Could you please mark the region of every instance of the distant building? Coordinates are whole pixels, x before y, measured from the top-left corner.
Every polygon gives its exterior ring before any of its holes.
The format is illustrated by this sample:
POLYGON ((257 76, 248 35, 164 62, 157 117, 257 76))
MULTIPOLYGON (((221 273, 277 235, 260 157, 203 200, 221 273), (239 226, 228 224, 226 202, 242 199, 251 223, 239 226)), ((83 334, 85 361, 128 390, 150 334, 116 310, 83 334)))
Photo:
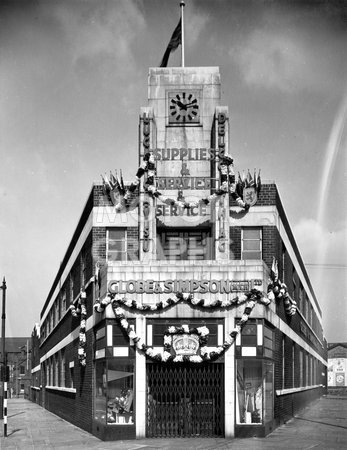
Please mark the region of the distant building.
POLYGON ((41 396, 42 391, 41 378, 40 353, 39 346, 40 348, 40 328, 39 324, 35 324, 31 337, 32 342, 31 365, 32 365, 31 372, 30 396, 30 400, 36 403, 41 404, 42 401, 41 396))
POLYGON ((40 340, 34 332, 33 368, 35 400, 59 416, 105 440, 151 437, 214 436, 264 436, 303 407, 326 392, 327 347, 322 328, 322 314, 274 182, 261 183, 259 177, 249 174, 235 178, 232 158, 228 155, 231 138, 228 107, 221 105, 221 85, 219 67, 150 68, 148 80, 148 105, 141 109, 139 123, 139 167, 132 183, 125 186, 114 176, 93 187, 42 310, 40 318, 40 340))
POLYGON ((345 395, 347 394, 347 343, 328 343, 328 391, 330 394, 345 395))
MULTIPOLYGON (((5 339, 5 348, 8 370, 9 370, 8 393, 8 398, 21 396, 28 398, 30 389, 31 353, 31 337, 9 337, 5 339)), ((2 362, 2 355, 0 350, 0 359, 2 362)))

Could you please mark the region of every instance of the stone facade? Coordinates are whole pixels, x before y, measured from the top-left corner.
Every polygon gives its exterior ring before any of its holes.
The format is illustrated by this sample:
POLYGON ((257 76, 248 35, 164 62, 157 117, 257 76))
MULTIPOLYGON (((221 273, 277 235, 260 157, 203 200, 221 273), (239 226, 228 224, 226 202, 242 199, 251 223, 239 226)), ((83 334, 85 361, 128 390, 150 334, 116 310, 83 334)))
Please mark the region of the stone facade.
POLYGON ((229 167, 228 190, 222 192, 221 157, 229 153, 229 129, 228 108, 221 105, 221 81, 218 67, 198 68, 150 68, 148 82, 148 105, 140 110, 139 137, 139 161, 151 154, 155 168, 155 185, 162 195, 150 195, 149 171, 137 179, 127 204, 117 202, 100 183, 93 186, 75 232, 41 313, 39 341, 34 341, 40 356, 33 366, 41 381, 34 400, 65 419, 105 440, 137 438, 148 436, 264 436, 326 390, 326 343, 323 336, 321 311, 293 236, 274 182, 263 182, 255 203, 250 208, 242 207, 232 192, 233 177, 229 167), (296 314, 288 315, 283 299, 249 305, 252 294, 266 299, 274 257, 278 264, 278 278, 286 284, 291 304, 297 304, 296 314), (162 359, 165 348, 171 359, 180 354, 189 355, 181 362, 165 363, 162 359), (212 358, 196 365, 205 350, 212 358), (121 308, 123 320, 117 316, 116 307, 121 308), (85 322, 81 311, 85 304, 85 322))

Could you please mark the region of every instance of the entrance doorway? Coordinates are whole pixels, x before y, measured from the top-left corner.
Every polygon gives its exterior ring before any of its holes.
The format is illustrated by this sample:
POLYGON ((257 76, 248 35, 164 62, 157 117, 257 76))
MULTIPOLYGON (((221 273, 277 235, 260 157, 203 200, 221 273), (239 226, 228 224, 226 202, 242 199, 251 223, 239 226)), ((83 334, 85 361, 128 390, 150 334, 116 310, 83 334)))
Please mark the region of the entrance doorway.
POLYGON ((148 391, 147 400, 146 437, 224 437, 224 363, 205 364, 197 366, 176 366, 163 364, 147 363, 147 387, 148 391))

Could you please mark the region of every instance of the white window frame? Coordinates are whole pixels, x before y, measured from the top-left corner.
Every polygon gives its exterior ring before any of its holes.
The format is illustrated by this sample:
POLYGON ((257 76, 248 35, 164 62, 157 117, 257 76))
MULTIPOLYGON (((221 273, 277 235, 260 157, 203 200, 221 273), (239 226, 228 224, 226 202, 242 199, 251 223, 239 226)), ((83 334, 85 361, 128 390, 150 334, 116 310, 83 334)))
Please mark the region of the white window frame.
POLYGON ((74 388, 74 361, 70 361, 69 364, 69 372, 70 386, 68 387, 73 388, 74 388))
POLYGON ((81 282, 81 287, 83 287, 84 289, 86 282, 86 254, 85 250, 82 250, 80 254, 80 264, 81 282))
POLYGON ((114 227, 116 228, 108 228, 106 232, 106 258, 107 262, 118 261, 128 261, 128 236, 127 229, 122 227, 123 228, 114 227), (110 239, 109 235, 111 230, 115 230, 119 231, 124 232, 124 252, 120 252, 124 255, 124 259, 119 259, 115 260, 113 259, 109 259, 109 245, 110 239))
POLYGON ((298 298, 299 308, 302 313, 303 304, 305 296, 304 290, 300 282, 299 291, 299 300, 298 298))
POLYGON ((243 227, 241 230, 241 260, 246 260, 253 259, 255 258, 245 258, 244 256, 251 252, 254 253, 254 252, 258 252, 260 253, 260 257, 255 259, 258 260, 262 260, 262 240, 263 242, 262 231, 263 231, 261 227, 243 227), (259 242, 260 246, 260 250, 245 250, 244 247, 244 242, 246 241, 255 241, 259 242), (250 230, 259 230, 260 237, 256 239, 245 239, 245 231, 249 231, 250 230))
POLYGON ((60 352, 60 381, 59 386, 64 387, 65 387, 65 351, 63 348, 60 352))
POLYGON ((292 386, 294 389, 295 385, 295 344, 296 343, 292 342, 292 386))
POLYGON ((299 352, 299 387, 303 387, 304 385, 304 371, 303 367, 304 363, 304 354, 302 349, 300 349, 299 352))
POLYGON ((282 280, 284 283, 285 279, 285 264, 286 252, 287 252, 285 247, 283 245, 282 250, 282 256, 281 254, 282 262, 282 280))
POLYGON ((58 353, 56 353, 53 358, 54 368, 54 386, 59 386, 59 375, 60 370, 59 357, 58 353))
POLYGON ((285 336, 283 336, 282 339, 282 346, 281 344, 282 350, 282 389, 285 389, 285 336))
POLYGON ((73 299, 74 293, 74 281, 73 272, 70 272, 69 281, 69 289, 70 303, 73 303, 74 297, 73 299))
POLYGON ((66 290, 64 289, 62 289, 61 294, 61 316, 62 318, 67 308, 66 307, 66 290))

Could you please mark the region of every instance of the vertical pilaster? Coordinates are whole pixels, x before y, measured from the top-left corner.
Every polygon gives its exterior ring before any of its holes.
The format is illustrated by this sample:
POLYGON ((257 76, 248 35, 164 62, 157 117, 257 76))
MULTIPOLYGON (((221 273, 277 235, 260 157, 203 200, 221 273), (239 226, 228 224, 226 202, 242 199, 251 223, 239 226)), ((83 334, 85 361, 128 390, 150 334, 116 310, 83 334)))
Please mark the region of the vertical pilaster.
MULTIPOLYGON (((229 126, 228 107, 218 106, 215 111, 214 124, 214 145, 216 152, 216 160, 214 177, 223 182, 224 178, 226 179, 225 187, 229 188, 228 175, 229 167, 224 165, 221 174, 221 161, 220 156, 229 154, 229 126)), ((229 195, 227 190, 225 195, 221 196, 215 203, 213 214, 213 233, 215 237, 215 256, 216 260, 229 260, 229 254, 229 195)), ((218 181, 218 187, 222 188, 220 181, 218 181)))
MULTIPOLYGON (((140 261, 150 261, 156 259, 156 216, 155 212, 156 206, 156 202, 146 191, 146 184, 151 177, 154 179, 155 184, 155 167, 150 167, 149 169, 141 179, 140 188, 140 194, 139 213, 140 217, 139 226, 139 240, 140 238, 139 253, 140 261)), ((151 154, 151 149, 155 148, 156 144, 156 133, 152 107, 142 107, 140 115, 139 140, 140 156, 140 165, 143 164, 145 155, 151 154)))
MULTIPOLYGON (((135 360, 136 362, 135 379, 136 395, 135 393, 136 416, 135 420, 136 426, 136 439, 144 438, 146 433, 146 365, 146 358, 144 354, 136 351, 136 356, 135 360)), ((136 319, 136 331, 139 336, 145 336, 145 327, 146 319, 142 316, 138 316, 136 319)))
MULTIPOLYGON (((225 384, 224 388, 225 392, 225 438, 233 438, 235 435, 235 379, 235 345, 232 345, 225 354, 225 372, 224 374, 225 384)), ((234 328, 234 318, 229 316, 225 320, 225 325, 226 333, 234 328)))

